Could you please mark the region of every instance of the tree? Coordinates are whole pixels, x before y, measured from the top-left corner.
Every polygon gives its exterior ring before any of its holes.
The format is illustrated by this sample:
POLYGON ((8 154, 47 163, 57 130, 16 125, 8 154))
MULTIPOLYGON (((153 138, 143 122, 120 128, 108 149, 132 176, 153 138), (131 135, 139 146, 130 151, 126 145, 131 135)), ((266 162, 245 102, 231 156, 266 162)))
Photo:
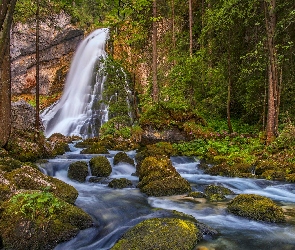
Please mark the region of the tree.
POLYGON ((190 44, 189 48, 191 49, 189 49, 190 55, 192 58, 193 48, 193 15, 192 4, 192 0, 189 0, 189 30, 190 40, 190 44))
POLYGON ((36 115, 35 124, 37 132, 38 134, 40 126, 39 122, 40 118, 40 114, 39 95, 39 84, 40 66, 39 44, 40 44, 39 38, 40 24, 40 19, 39 15, 40 9, 40 4, 39 0, 35 0, 37 1, 36 18, 36 115))
POLYGON ((10 58, 10 30, 12 23, 12 19, 15 6, 17 0, 2 0, 0 7, 0 129, 0 147, 3 147, 7 142, 10 134, 11 124, 11 89, 10 58))
POLYGON ((153 102, 157 102, 159 93, 157 77, 157 0, 153 0, 153 35, 152 39, 153 49, 152 48, 153 54, 153 62, 152 66, 153 70, 152 69, 153 75, 153 102))
POLYGON ((278 134, 278 127, 279 97, 279 82, 278 73, 279 69, 275 39, 276 21, 277 23, 276 10, 276 0, 272 0, 268 1, 264 1, 265 17, 265 24, 267 39, 267 48, 269 61, 268 66, 268 104, 267 119, 266 130, 267 144, 270 144, 278 134))

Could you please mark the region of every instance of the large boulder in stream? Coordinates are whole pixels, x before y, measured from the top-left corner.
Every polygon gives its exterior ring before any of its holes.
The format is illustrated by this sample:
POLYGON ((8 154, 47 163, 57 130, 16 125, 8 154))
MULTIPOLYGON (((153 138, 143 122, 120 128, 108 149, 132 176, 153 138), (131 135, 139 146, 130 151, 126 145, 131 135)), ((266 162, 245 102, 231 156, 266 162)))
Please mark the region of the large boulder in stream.
POLYGON ((183 194, 191 191, 190 183, 182 177, 180 175, 172 165, 171 160, 165 157, 161 159, 158 159, 154 157, 146 157, 143 161, 139 170, 139 179, 138 188, 144 193, 150 196, 163 196, 183 194))
POLYGON ((188 250, 193 249, 198 241, 202 238, 197 227, 193 222, 176 218, 155 218, 151 219, 148 219, 138 224, 130 230, 126 232, 123 236, 114 246, 111 250, 123 250, 127 249, 148 250, 160 249, 179 250, 188 250))
POLYGON ((57 244, 75 237, 80 230, 90 227, 93 223, 91 217, 79 208, 64 201, 58 198, 50 192, 32 191, 26 191, 15 195, 10 199, 2 204, 0 214, 0 238, 2 238, 4 249, 22 250, 24 249, 37 250, 41 249, 46 250, 53 249, 57 244))
POLYGON ((90 167, 92 175, 94 176, 101 177, 107 177, 111 174, 112 170, 111 164, 105 156, 95 156, 97 157, 93 157, 89 162, 90 167))
POLYGON ((121 152, 117 153, 114 157, 114 165, 116 165, 120 163, 126 163, 134 166, 134 160, 129 157, 125 152, 121 152))
POLYGON ((284 222, 285 220, 284 214, 283 210, 270 199, 259 195, 251 194, 240 194, 233 199, 228 205, 228 211, 234 214, 256 220, 260 221, 275 222, 284 222))
POLYGON ((134 186, 133 185, 131 181, 125 178, 121 178, 117 179, 114 179, 108 184, 108 188, 109 187, 117 189, 121 189, 126 188, 134 186))
POLYGON ((78 191, 72 186, 58 179, 48 176, 44 174, 38 169, 27 165, 25 165, 20 168, 18 168, 8 173, 8 172, 4 174, 5 178, 1 179, 0 177, 0 186, 1 184, 4 190, 4 186, 15 192, 11 192, 9 196, 13 195, 16 191, 21 190, 46 190, 52 193, 61 199, 69 203, 74 204, 78 195, 78 191))
POLYGON ((70 179, 75 180, 79 182, 85 182, 86 178, 87 177, 89 173, 88 170, 88 166, 86 162, 82 161, 76 161, 78 162, 74 162, 69 165, 68 172, 67 174, 70 179))

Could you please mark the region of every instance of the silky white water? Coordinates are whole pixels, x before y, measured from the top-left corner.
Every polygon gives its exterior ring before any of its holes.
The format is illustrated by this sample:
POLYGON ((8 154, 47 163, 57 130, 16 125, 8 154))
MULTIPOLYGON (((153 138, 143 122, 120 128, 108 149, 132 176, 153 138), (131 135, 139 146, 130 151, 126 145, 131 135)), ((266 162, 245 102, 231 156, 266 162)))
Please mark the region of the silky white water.
POLYGON ((108 36, 108 29, 104 28, 94 31, 84 39, 78 47, 74 57, 67 77, 63 94, 59 101, 44 111, 41 115, 45 129, 45 135, 48 137, 54 133, 60 133, 66 136, 77 135, 85 138, 97 136, 99 127, 108 119, 108 114, 107 107, 99 102, 102 100, 102 93, 106 77, 107 76, 97 73, 102 66, 101 60, 106 57, 105 47, 108 36))

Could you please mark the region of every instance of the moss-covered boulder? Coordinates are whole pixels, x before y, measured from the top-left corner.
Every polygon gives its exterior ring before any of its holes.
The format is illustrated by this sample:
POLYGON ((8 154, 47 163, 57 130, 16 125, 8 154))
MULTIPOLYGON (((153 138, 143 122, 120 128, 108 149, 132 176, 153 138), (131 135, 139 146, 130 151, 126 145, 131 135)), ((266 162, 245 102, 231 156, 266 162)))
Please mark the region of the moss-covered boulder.
POLYGON ((141 188, 141 191, 146 194, 150 196, 155 196, 157 197, 162 196, 166 196, 182 194, 186 193, 191 191, 191 188, 189 182, 180 176, 179 177, 175 176, 170 176, 172 177, 167 177, 162 180, 157 180, 153 181, 141 188))
POLYGON ((61 155, 65 153, 66 151, 70 151, 69 144, 68 146, 69 141, 69 137, 67 137, 59 133, 53 133, 47 140, 49 143, 50 141, 51 151, 51 155, 53 156, 57 155, 61 155))
POLYGON ((98 157, 93 157, 89 162, 90 167, 92 175, 94 176, 103 177, 107 177, 111 174, 112 170, 111 164, 105 156, 96 156, 98 157))
POLYGON ((117 153, 114 157, 114 165, 116 165, 120 163, 121 162, 127 163, 134 166, 134 160, 129 157, 125 152, 121 152, 117 153))
POLYGON ((147 250, 161 249, 178 250, 189 250, 193 249, 196 244, 200 239, 200 235, 197 226, 193 223, 189 221, 175 218, 152 218, 144 221, 138 224, 130 230, 126 232, 123 236, 111 249, 114 250, 124 250, 128 249, 147 250))
POLYGON ((170 159, 166 158, 158 159, 154 157, 146 157, 143 161, 139 170, 139 182, 137 187, 143 192, 150 196, 162 196, 182 194, 192 191, 189 182, 180 176, 180 175, 172 165, 170 159))
POLYGON ((20 161, 10 157, 3 157, 5 158, 0 158, 0 170, 8 172, 10 172, 15 169, 22 167, 24 163, 20 162, 20 161))
POLYGON ((74 162, 69 165, 68 172, 67 174, 70 179, 75 180, 81 182, 85 182, 86 178, 87 177, 89 173, 88 172, 88 166, 86 162, 82 161, 76 161, 78 162, 74 162))
POLYGON ((30 166, 23 166, 23 167, 16 169, 9 173, 6 173, 5 176, 14 187, 19 190, 21 189, 26 190, 47 190, 53 193, 58 197, 68 202, 73 204, 78 196, 78 191, 72 186, 55 178, 45 175, 37 169, 30 166))
POLYGON ((8 142, 7 147, 10 156, 14 158, 23 162, 27 162, 29 161, 33 162, 48 155, 47 146, 48 146, 48 142, 46 142, 46 140, 45 136, 41 133, 38 134, 35 130, 29 130, 23 131, 19 130, 15 130, 11 135, 8 142))
POLYGON ((8 200, 16 191, 17 189, 5 176, 5 172, 4 172, 0 170, 0 205, 1 207, 1 202, 8 200))
POLYGON ((76 236, 79 230, 92 226, 92 218, 82 210, 54 196, 52 193, 31 191, 32 192, 20 193, 14 196, 8 201, 3 204, 0 223, 0 230, 3 243, 5 249, 9 249, 20 250, 24 249, 37 250, 42 249, 46 250, 53 249, 58 243, 69 240, 75 236, 76 236))
POLYGON ((130 187, 134 186, 133 185, 131 181, 125 178, 121 178, 117 179, 113 179, 108 185, 109 187, 119 189, 130 187))
POLYGON ((95 142, 89 146, 81 151, 80 153, 83 154, 108 154, 109 152, 106 147, 99 142, 95 142))
POLYGON ((234 192, 227 188, 222 186, 213 185, 209 185, 205 187, 204 192, 207 198, 208 199, 212 201, 220 201, 226 199, 226 195, 234 194, 234 192))
POLYGON ((198 198, 206 198, 206 195, 203 193, 198 191, 195 191, 188 193, 187 197, 198 198))
POLYGON ((229 202, 228 207, 228 211, 234 214, 256 220, 260 221, 275 222, 284 222, 285 220, 283 210, 270 199, 259 195, 251 194, 241 194, 236 196, 233 200, 229 202))

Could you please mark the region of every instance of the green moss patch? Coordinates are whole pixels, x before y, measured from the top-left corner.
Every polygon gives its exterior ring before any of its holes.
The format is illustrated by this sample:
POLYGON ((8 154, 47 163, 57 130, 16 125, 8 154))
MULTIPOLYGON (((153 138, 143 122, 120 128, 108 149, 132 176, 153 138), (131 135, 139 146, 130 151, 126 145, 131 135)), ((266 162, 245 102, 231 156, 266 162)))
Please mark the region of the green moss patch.
POLYGON ((112 170, 111 164, 105 156, 99 156, 92 158, 89 162, 89 163, 92 175, 94 176, 103 177, 107 177, 111 174, 112 170))
POLYGON ((151 196, 163 196, 181 194, 192 191, 189 182, 180 176, 180 175, 172 165, 170 159, 166 158, 158 159, 154 157, 146 157, 143 161, 139 170, 139 178, 140 182, 138 184, 138 188, 143 192, 151 196))
POLYGON ((256 220, 260 221, 275 222, 284 222, 285 220, 283 210, 270 199, 259 195, 251 194, 240 194, 231 201, 228 205, 228 211, 234 214, 256 220))
POLYGON ((225 195, 235 194, 231 190, 222 186, 212 185, 208 185, 207 187, 206 185, 204 192, 207 198, 212 201, 220 201, 226 199, 225 195))
POLYGON ((21 193, 14 196, 2 206, 3 210, 0 223, 0 230, 3 243, 5 249, 12 249, 16 250, 21 249, 52 249, 59 243, 70 239, 76 235, 79 230, 92 226, 92 218, 80 209, 56 197, 52 193, 46 192, 42 192, 30 191, 25 193, 21 193))
POLYGON ((88 166, 86 162, 82 161, 76 161, 78 162, 71 163, 69 166, 68 173, 68 177, 71 179, 81 182, 85 182, 86 178, 88 175, 88 166))
POLYGON ((75 201, 78 195, 78 191, 74 187, 55 178, 45 175, 37 169, 33 168, 29 166, 24 166, 9 173, 5 174, 6 177, 9 181, 11 186, 13 185, 16 189, 31 190, 47 190, 53 193, 58 197, 70 203, 74 204, 75 201))
POLYGON ((130 187, 132 187, 132 182, 129 180, 125 178, 120 178, 118 179, 113 179, 108 185, 109 187, 114 188, 120 189, 130 187))
POLYGON ((127 163, 134 166, 134 160, 129 157, 125 152, 121 152, 117 153, 114 157, 114 165, 116 165, 121 162, 127 163))
POLYGON ((196 244, 199 239, 198 237, 199 233, 198 229, 195 224, 189 221, 173 218, 154 218, 143 221, 130 230, 126 232, 123 236, 114 246, 112 250, 128 249, 145 250, 163 249, 176 250, 191 250, 196 244))

